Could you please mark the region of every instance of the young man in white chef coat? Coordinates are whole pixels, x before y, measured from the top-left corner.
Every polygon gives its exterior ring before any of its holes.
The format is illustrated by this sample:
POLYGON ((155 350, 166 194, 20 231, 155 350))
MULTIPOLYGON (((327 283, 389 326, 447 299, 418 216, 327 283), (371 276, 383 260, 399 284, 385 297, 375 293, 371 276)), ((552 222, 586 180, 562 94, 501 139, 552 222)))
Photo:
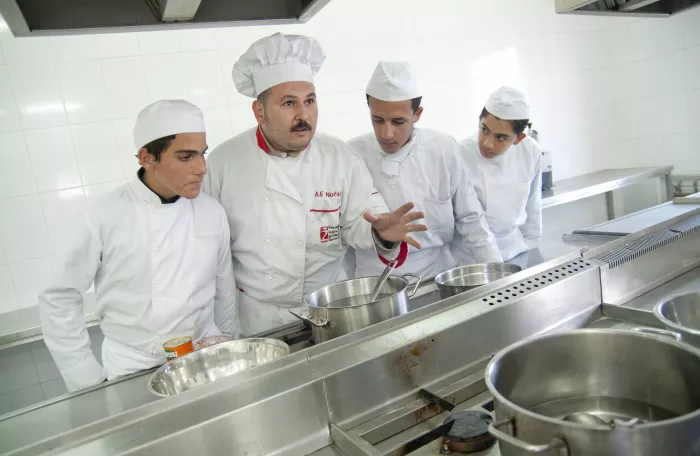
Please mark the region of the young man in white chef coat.
POLYGON ((236 278, 239 288, 239 308, 243 334, 252 335, 296 320, 288 310, 304 310, 303 298, 309 293, 345 278, 342 263, 348 245, 362 249, 377 249, 377 263, 395 260, 401 265, 407 253, 407 242, 419 249, 419 244, 408 234, 428 229, 423 225, 410 223, 423 218, 423 213, 410 211, 414 205, 407 204, 390 213, 381 197, 373 187, 372 180, 363 162, 340 140, 315 132, 318 114, 316 90, 313 81, 325 58, 319 43, 312 38, 278 33, 255 42, 233 67, 233 79, 239 93, 255 99, 252 106, 258 126, 235 137, 216 148, 209 158, 205 190, 222 203, 227 213, 231 230, 231 244, 236 278))
POLYGON ((480 116, 478 133, 462 142, 464 158, 472 175, 478 197, 484 207, 489 225, 495 236, 504 261, 508 261, 522 253, 538 247, 542 233, 541 194, 541 153, 538 143, 524 133, 530 117, 530 107, 521 91, 510 87, 502 87, 490 95, 480 116))
MULTIPOLYGON (((419 129, 415 127, 423 111, 421 105, 422 95, 415 69, 407 62, 379 62, 367 86, 366 95, 374 132, 352 139, 348 143, 364 160, 372 176, 374 184, 390 208, 395 209, 405 200, 414 201, 417 207, 426 214, 426 222, 431 230, 415 235, 424 247, 420 250, 410 248, 407 260, 398 274, 410 272, 429 279, 460 264, 501 262, 501 257, 493 235, 490 231, 461 156, 458 142, 448 134, 428 129, 419 129)), ((381 268, 372 257, 373 251, 355 250, 355 276, 360 277, 381 274, 381 268)))
POLYGON ((190 336, 195 343, 205 337, 227 333, 235 337, 239 336, 235 287, 229 245, 229 229, 224 210, 214 199, 200 191, 206 168, 204 156, 207 147, 203 115, 199 108, 185 101, 165 100, 148 105, 138 116, 134 130, 134 141, 142 167, 138 172, 138 178, 98 199, 76 223, 63 250, 56 258, 52 277, 38 299, 44 338, 70 392, 108 379, 161 365, 166 361, 163 343, 175 337, 190 336), (83 295, 95 283, 96 311, 104 337, 101 367, 93 354, 83 315, 83 295))

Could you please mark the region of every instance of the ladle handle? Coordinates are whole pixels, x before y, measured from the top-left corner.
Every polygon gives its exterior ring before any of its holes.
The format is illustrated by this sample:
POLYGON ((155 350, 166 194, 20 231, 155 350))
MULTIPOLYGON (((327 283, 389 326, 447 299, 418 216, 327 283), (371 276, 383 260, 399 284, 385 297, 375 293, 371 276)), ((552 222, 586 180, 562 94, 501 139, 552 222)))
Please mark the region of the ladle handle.
POLYGON ((369 302, 374 302, 377 298, 387 279, 396 266, 398 262, 395 260, 391 260, 387 265, 379 279, 379 280, 372 293, 369 302))

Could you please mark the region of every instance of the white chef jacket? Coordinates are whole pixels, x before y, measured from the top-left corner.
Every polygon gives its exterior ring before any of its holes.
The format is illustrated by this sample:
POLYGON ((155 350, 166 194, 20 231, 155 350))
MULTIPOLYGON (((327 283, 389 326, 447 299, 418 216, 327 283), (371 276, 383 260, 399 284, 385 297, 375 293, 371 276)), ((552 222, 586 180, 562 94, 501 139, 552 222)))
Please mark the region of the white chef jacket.
POLYGON ((45 341, 70 391, 89 386, 104 380, 158 366, 166 361, 162 344, 173 337, 190 336, 195 343, 206 336, 226 333, 238 336, 236 293, 229 248, 229 229, 223 208, 210 195, 202 194, 191 200, 180 198, 174 203, 162 204, 160 198, 139 180, 135 180, 98 199, 76 223, 55 263, 51 279, 39 297, 39 308, 45 341), (83 315, 83 293, 89 289, 94 279, 97 317, 105 336, 102 350, 104 370, 92 353, 83 315))
MULTIPOLYGON (((415 239, 421 243, 422 249, 409 248, 408 258, 402 268, 393 272, 398 275, 408 272, 417 274, 424 278, 431 278, 440 273, 460 265, 502 261, 494 236, 490 231, 482 208, 461 157, 458 143, 448 134, 428 129, 415 129, 408 143, 395 153, 387 154, 382 151, 373 133, 368 134, 352 139, 348 143, 361 157, 367 165, 375 185, 391 210, 395 210, 406 201, 414 202, 418 210, 425 212, 429 231, 414 233, 415 239)), ((355 250, 355 277, 381 275, 382 265, 376 262, 372 251, 355 250)))
POLYGON ((539 245, 542 232, 541 193, 542 179, 541 175, 542 157, 538 143, 533 138, 527 137, 517 145, 513 146, 501 156, 491 159, 484 158, 479 151, 478 142, 478 133, 462 142, 462 153, 475 186, 477 195, 485 210, 489 225, 495 236, 505 262, 523 252, 535 248, 539 245))
MULTIPOLYGON (((362 218, 364 212, 382 213, 388 210, 382 198, 373 186, 371 178, 363 162, 339 139, 317 133, 306 149, 296 157, 279 158, 268 154, 267 146, 259 129, 253 128, 220 145, 209 154, 205 190, 221 203, 226 211, 231 231, 231 245, 235 274, 239 289, 239 311, 243 334, 252 335, 296 320, 287 310, 304 310, 303 297, 327 285, 347 278, 341 266, 348 245, 369 250, 375 245, 370 224, 362 218)), ((386 260, 403 260, 407 251, 406 243, 402 243, 401 248, 381 252, 386 260)), ((374 258, 381 265, 380 258, 374 258)))

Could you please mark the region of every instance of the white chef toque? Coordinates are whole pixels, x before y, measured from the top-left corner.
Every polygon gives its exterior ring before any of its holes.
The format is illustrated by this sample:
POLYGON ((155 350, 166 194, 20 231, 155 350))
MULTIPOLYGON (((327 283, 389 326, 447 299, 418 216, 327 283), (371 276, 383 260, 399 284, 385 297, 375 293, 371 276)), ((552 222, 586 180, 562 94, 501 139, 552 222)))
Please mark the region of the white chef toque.
POLYGON ((524 93, 514 88, 505 86, 493 92, 487 101, 484 107, 490 114, 503 120, 526 120, 530 118, 531 107, 526 100, 524 93))
POLYGON ((297 81, 313 82, 314 75, 318 73, 325 59, 325 55, 318 41, 310 37, 299 35, 288 35, 281 33, 277 33, 259 40, 252 44, 233 66, 232 74, 234 83, 239 93, 255 99, 259 94, 272 87, 283 83, 297 81))
POLYGON ((375 69, 366 89, 366 94, 377 99, 390 102, 411 100, 422 96, 422 93, 415 70, 411 64, 406 62, 392 62, 380 61, 375 69))
POLYGON ((143 108, 137 118, 133 133, 135 147, 139 149, 157 139, 176 134, 205 132, 205 125, 202 111, 196 106, 184 100, 159 100, 143 108))

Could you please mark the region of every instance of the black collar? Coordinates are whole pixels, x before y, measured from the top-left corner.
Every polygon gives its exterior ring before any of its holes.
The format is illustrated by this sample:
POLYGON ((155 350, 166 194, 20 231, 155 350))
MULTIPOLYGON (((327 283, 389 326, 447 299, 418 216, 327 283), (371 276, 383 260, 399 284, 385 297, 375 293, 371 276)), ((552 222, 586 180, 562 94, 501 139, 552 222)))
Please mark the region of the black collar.
POLYGON ((171 204, 176 202, 180 197, 179 195, 176 195, 172 198, 168 199, 164 198, 160 195, 151 189, 144 181, 145 170, 143 167, 138 170, 137 175, 141 182, 155 194, 158 196, 162 204, 171 204))

